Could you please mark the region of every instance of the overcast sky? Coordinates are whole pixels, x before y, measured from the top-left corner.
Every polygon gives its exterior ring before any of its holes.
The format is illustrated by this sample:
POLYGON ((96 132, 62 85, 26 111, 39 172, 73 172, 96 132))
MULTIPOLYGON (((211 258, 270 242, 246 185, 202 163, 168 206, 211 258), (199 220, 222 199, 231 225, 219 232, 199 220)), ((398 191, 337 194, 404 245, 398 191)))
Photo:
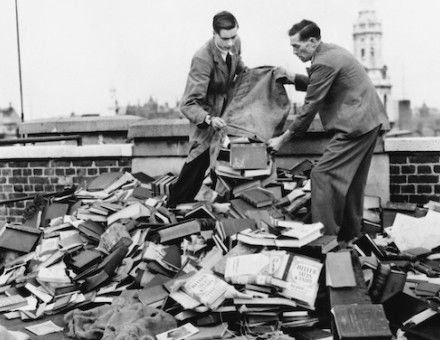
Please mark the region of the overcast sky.
MULTIPOLYGON (((151 96, 162 102, 169 102, 172 106, 183 92, 191 58, 195 51, 212 36, 211 20, 214 14, 223 9, 232 11, 239 20, 244 62, 251 67, 262 65, 280 65, 303 74, 305 66, 291 52, 287 32, 291 25, 304 18, 316 21, 321 27, 323 41, 336 43, 352 51, 352 29, 362 5, 359 0, 173 0, 18 0, 19 6, 25 119, 29 120, 71 114, 95 113, 108 114, 111 110, 115 95, 121 105, 143 103, 151 96)), ((411 99, 414 107, 424 102, 431 106, 440 107, 440 51, 438 18, 440 11, 440 0, 380 0, 373 3, 383 26, 383 60, 388 66, 393 86, 392 99, 411 99)), ((19 111, 19 93, 14 0, 0 0, 0 108, 11 104, 19 111)), ((301 96, 289 91, 294 100, 301 100, 301 96)))

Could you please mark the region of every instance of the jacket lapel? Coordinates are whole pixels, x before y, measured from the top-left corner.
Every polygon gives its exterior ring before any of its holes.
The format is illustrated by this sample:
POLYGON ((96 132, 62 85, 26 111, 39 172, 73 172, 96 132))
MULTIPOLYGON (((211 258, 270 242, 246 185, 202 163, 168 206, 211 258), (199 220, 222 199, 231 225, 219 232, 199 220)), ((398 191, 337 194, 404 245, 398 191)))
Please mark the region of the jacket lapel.
POLYGON ((220 50, 216 47, 214 42, 214 38, 212 38, 210 42, 210 48, 213 55, 214 62, 216 63, 217 68, 221 70, 228 79, 229 76, 227 66, 221 55, 221 54, 220 50))

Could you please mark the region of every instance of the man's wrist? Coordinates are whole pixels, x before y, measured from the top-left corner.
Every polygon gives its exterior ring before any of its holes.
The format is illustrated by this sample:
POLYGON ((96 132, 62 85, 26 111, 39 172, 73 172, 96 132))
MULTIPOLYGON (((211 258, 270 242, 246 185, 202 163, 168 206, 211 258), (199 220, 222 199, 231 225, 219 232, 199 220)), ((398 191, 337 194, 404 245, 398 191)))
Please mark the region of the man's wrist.
POLYGON ((210 115, 206 115, 205 119, 205 123, 209 125, 211 125, 212 119, 210 115))

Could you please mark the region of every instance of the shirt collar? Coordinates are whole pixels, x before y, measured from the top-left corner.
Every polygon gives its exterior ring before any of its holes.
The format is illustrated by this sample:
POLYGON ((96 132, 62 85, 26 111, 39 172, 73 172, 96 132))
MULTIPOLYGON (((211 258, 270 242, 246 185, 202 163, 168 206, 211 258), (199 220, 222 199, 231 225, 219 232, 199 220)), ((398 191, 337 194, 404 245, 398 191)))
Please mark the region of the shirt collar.
POLYGON ((217 46, 216 42, 215 41, 214 39, 214 44, 215 46, 219 51, 223 60, 226 61, 226 58, 228 53, 232 56, 234 53, 231 51, 226 51, 217 46))

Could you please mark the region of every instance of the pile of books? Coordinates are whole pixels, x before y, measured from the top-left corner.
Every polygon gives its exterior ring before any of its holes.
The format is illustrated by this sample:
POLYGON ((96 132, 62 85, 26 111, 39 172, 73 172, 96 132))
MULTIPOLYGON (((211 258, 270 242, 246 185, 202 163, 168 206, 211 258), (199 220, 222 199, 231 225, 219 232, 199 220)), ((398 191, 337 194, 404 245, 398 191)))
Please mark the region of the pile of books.
MULTIPOLYGON (((83 188, 67 191, 44 201, 23 224, 9 224, 3 227, 0 236, 1 262, 0 281, 0 318, 2 325, 19 320, 35 321, 74 309, 89 310, 103 305, 120 303, 119 296, 135 296, 137 303, 165 311, 174 317, 179 327, 168 332, 188 331, 186 337, 220 338, 247 335, 282 334, 301 339, 314 336, 318 339, 328 339, 333 335, 349 339, 347 330, 362 326, 362 315, 367 314, 380 318, 381 332, 362 335, 390 339, 383 317, 391 315, 397 320, 395 303, 401 303, 404 292, 411 292, 421 301, 434 301, 439 293, 440 262, 433 247, 438 240, 434 235, 415 248, 418 237, 407 238, 415 216, 403 215, 403 207, 395 214, 394 227, 387 232, 395 237, 394 242, 375 236, 381 232, 384 213, 380 201, 373 197, 366 199, 364 218, 373 232, 358 238, 351 246, 353 257, 341 250, 335 236, 325 235, 322 223, 310 223, 310 173, 314 162, 305 160, 284 168, 276 167, 264 144, 249 140, 234 140, 228 149, 222 151, 216 169, 218 179, 215 186, 202 189, 215 195, 200 194, 195 202, 188 202, 172 208, 167 206, 167 195, 177 176, 170 174, 154 177, 145 174, 113 173, 100 175, 83 188), (363 299, 351 302, 370 306, 353 310, 343 303, 349 297, 363 299), (343 323, 347 315, 352 316, 352 324, 343 323), (383 309, 372 307, 371 303, 383 305, 383 309)), ((426 233, 431 232, 428 224, 436 220, 438 205, 431 203, 428 214, 417 221, 426 233)), ((400 320, 399 328, 408 320, 400 320)), ((397 207, 389 205, 388 212, 397 207)))

